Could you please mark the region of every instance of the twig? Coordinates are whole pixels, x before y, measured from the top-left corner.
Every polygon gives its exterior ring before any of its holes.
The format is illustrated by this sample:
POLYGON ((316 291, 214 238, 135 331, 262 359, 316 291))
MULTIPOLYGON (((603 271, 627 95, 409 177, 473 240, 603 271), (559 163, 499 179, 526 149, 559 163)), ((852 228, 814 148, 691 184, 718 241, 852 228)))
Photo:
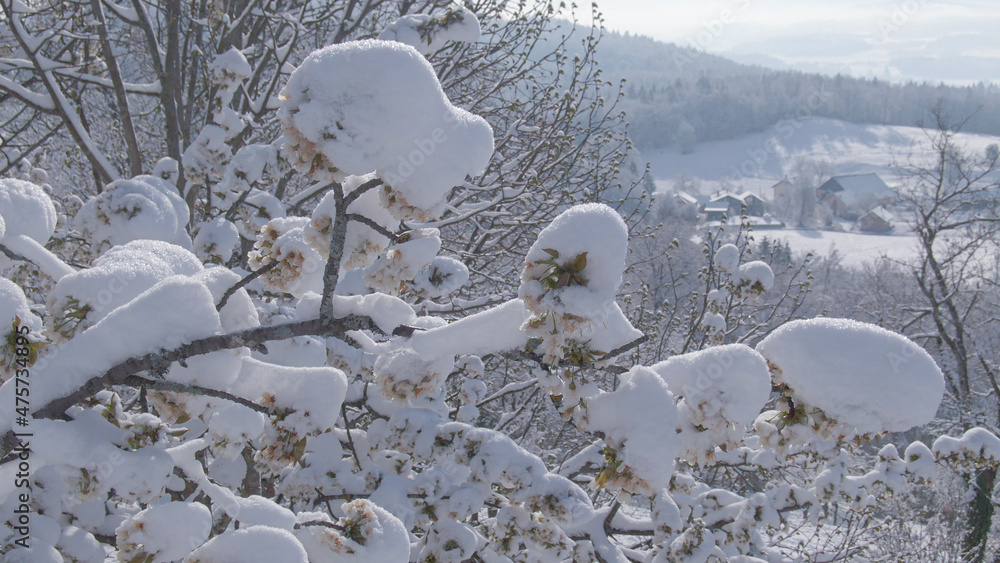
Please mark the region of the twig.
POLYGON ((194 385, 183 384, 170 381, 149 379, 139 376, 130 376, 125 379, 124 384, 137 387, 142 386, 158 390, 208 396, 227 400, 264 414, 273 414, 269 409, 254 402, 231 394, 226 392, 194 385))
POLYGON ((364 224, 394 242, 398 241, 398 235, 380 225, 373 220, 365 216, 354 213, 350 213, 346 215, 348 220, 359 222, 364 224))
POLYGON ((233 295, 238 291, 259 277, 274 269, 280 262, 278 259, 273 261, 246 276, 227 290, 216 306, 216 311, 221 311, 229 299, 233 295))
POLYGON ((383 185, 384 182, 379 178, 375 178, 366 182, 345 196, 343 200, 344 208, 345 209, 362 195, 369 190, 377 187, 383 185))
POLYGON ((8 248, 4 245, 0 244, 0 253, 2 253, 12 260, 27 262, 33 264, 33 262, 27 258, 21 255, 14 252, 8 248))
POLYGON ((637 347, 649 340, 649 336, 645 334, 644 335, 605 354, 597 361, 601 361, 612 358, 637 347))
POLYGON ((294 529, 300 529, 304 527, 314 526, 331 528, 343 532, 348 528, 333 523, 320 520, 313 520, 294 524, 294 529))
POLYGON ((341 408, 341 414, 344 420, 344 425, 349 447, 360 471, 362 469, 362 465, 354 444, 351 434, 350 426, 347 414, 346 406, 342 403, 341 408))

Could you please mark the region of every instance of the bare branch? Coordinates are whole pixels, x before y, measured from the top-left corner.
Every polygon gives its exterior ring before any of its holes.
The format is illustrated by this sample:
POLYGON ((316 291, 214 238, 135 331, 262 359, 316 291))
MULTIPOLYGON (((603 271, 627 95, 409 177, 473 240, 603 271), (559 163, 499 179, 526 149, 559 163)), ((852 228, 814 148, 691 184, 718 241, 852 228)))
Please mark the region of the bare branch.
POLYGON ((275 260, 246 276, 227 290, 216 306, 216 310, 221 310, 232 295, 259 277, 274 269, 281 261, 275 260))
POLYGON ((272 414, 269 409, 252 401, 226 392, 194 385, 188 385, 160 379, 150 379, 139 376, 128 376, 123 383, 130 386, 139 387, 145 387, 157 390, 208 396, 227 400, 264 414, 272 414))

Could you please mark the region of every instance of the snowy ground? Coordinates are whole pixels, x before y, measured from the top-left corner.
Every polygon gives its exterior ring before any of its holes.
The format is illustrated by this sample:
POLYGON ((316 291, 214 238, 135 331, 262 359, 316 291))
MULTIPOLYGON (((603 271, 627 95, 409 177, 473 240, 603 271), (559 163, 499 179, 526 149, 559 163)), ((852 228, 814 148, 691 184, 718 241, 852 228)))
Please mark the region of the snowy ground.
POLYGON ((788 243, 795 255, 803 255, 811 251, 815 256, 827 256, 833 249, 837 250, 845 266, 858 267, 877 260, 883 256, 896 260, 907 261, 918 257, 916 238, 908 234, 881 235, 813 230, 774 230, 756 232, 755 237, 758 241, 765 237, 774 240, 781 240, 788 243))
MULTIPOLYGON (((922 146, 926 141, 926 134, 917 127, 861 125, 825 118, 811 117, 806 119, 784 121, 768 130, 728 140, 698 143, 692 153, 684 155, 672 148, 646 152, 640 156, 651 163, 653 176, 659 189, 671 188, 673 178, 683 172, 701 180, 703 193, 711 193, 723 182, 728 182, 731 188, 739 191, 748 190, 770 199, 770 187, 790 174, 792 163, 799 157, 830 161, 837 175, 875 172, 880 174, 891 187, 899 183, 893 162, 904 164, 911 158, 918 162, 930 156, 922 146)), ((969 150, 981 153, 989 144, 1000 142, 1000 138, 983 135, 959 134, 956 140, 969 150)))

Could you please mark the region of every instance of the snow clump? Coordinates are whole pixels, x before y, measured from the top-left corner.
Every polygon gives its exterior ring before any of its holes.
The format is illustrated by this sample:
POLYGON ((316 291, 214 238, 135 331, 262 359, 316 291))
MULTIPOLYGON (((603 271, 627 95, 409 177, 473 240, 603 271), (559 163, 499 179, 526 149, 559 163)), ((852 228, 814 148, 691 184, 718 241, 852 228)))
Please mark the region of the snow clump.
POLYGON ((613 308, 618 288, 621 284, 628 243, 628 229, 619 214, 605 204, 590 203, 575 206, 564 212, 542 231, 526 255, 519 293, 531 315, 522 327, 530 337, 541 338, 546 361, 552 362, 562 358, 570 341, 584 342, 583 331, 605 322, 613 308))
POLYGON ((114 246, 141 239, 161 240, 191 249, 191 240, 186 231, 190 211, 175 186, 160 178, 148 175, 142 175, 131 179, 117 180, 105 186, 101 194, 88 200, 77 215, 75 221, 76 227, 98 248, 114 246))
POLYGON ((361 499, 342 504, 341 509, 344 515, 336 523, 336 527, 318 526, 303 526, 294 532, 309 555, 309 560, 316 562, 363 561, 367 563, 395 563, 408 560, 410 547, 407 529, 400 520, 381 507, 365 499, 361 499))
POLYGON ((692 463, 706 463, 712 461, 716 446, 726 450, 735 449, 744 435, 746 427, 753 422, 769 398, 771 390, 771 380, 766 361, 759 353, 742 344, 732 344, 676 356, 650 366, 666 383, 671 392, 680 399, 676 407, 680 415, 678 430, 685 449, 683 457, 692 463))
POLYGON ((1000 438, 988 429, 977 427, 968 430, 960 437, 940 436, 934 442, 932 450, 934 455, 939 459, 945 459, 963 468, 967 468, 985 464, 994 465, 1000 462, 1000 438))
POLYGON ((152 563, 163 563, 182 559, 192 551, 192 547, 202 544, 208 539, 212 525, 212 517, 208 508, 203 504, 195 502, 169 502, 151 506, 126 519, 115 531, 119 553, 119 559, 128 561, 137 560, 148 561, 152 563))
POLYGON ((435 52, 450 41, 463 42, 475 42, 481 38, 481 27, 478 19, 473 12, 464 7, 460 7, 441 14, 413 14, 404 16, 396 20, 378 35, 378 39, 403 43, 413 47, 425 55, 435 52))
POLYGON ((735 273, 739 265, 740 251, 734 244, 724 244, 715 252, 714 260, 717 266, 722 270, 729 273, 735 273))
POLYGON ((784 396, 795 405, 794 415, 805 416, 815 408, 835 422, 852 427, 859 435, 901 431, 928 423, 936 413, 944 392, 944 376, 929 354, 907 338, 874 325, 846 319, 817 318, 790 322, 780 327, 758 344, 757 350, 769 361, 775 384, 785 387, 784 396))
POLYGON ((493 131, 484 119, 452 105, 446 96, 431 66, 415 48, 397 42, 365 40, 334 45, 315 51, 293 72, 280 95, 284 102, 279 112, 289 160, 296 169, 323 181, 342 181, 348 174, 363 175, 374 171, 385 183, 382 192, 383 199, 398 218, 429 218, 439 213, 450 190, 464 181, 467 175, 476 175, 484 171, 493 153, 493 131))
POLYGON ((197 234, 194 239, 194 249, 196 254, 204 263, 227 264, 239 245, 239 234, 237 226, 221 215, 212 220, 198 225, 197 234))
POLYGON ((763 261, 755 260, 746 263, 740 266, 738 271, 739 281, 736 286, 739 288, 747 288, 751 294, 760 294, 770 290, 774 282, 774 275, 770 266, 763 261))
MULTIPOLYGON (((57 222, 57 215, 54 205, 43 187, 24 180, 8 178, 0 180, 0 244, 33 262, 46 274, 56 281, 74 270, 44 246, 52 236, 57 222)), ((5 255, 0 254, 0 270, 12 266, 14 262, 5 255)))
POLYGON ((439 298, 447 296, 462 287, 469 280, 469 271, 465 264, 454 258, 439 255, 414 277, 412 287, 416 293, 432 298, 439 298))
POLYGON ((27 181, 10 178, 2 178, 0 182, 0 241, 5 244, 14 237, 25 236, 43 245, 49 241, 56 227, 57 215, 52 201, 42 187, 27 181))
POLYGON ((17 335, 23 335, 28 341, 28 358, 29 365, 34 363, 40 348, 45 345, 40 342, 35 342, 42 328, 41 319, 32 312, 27 299, 22 289, 15 283, 5 278, 0 278, 0 381, 4 381, 13 376, 19 367, 17 360, 24 357, 17 354, 17 348, 23 348, 23 339, 19 345, 17 335), (25 336, 21 327, 27 327, 28 331, 25 336))
POLYGON ((130 301, 162 280, 175 275, 193 276, 204 269, 196 256, 187 249, 166 242, 154 240, 136 240, 111 248, 94 262, 91 268, 75 272, 60 279, 48 296, 47 307, 50 314, 48 323, 52 331, 60 337, 69 338, 98 322, 114 309, 130 301))
POLYGON ((608 448, 605 453, 607 466, 595 480, 595 485, 643 495, 651 495, 668 485, 674 470, 675 459, 683 447, 676 431, 678 415, 673 396, 660 376, 649 368, 638 366, 622 376, 619 388, 612 392, 604 392, 589 400, 586 409, 587 430, 602 432, 608 448))

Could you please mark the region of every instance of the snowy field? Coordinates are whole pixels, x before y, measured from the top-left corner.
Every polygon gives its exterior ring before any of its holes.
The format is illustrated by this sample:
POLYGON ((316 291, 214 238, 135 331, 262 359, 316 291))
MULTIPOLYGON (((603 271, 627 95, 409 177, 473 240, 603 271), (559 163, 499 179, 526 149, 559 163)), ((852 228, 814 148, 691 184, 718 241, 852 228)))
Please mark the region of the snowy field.
MULTIPOLYGON (((738 191, 748 190, 770 199, 770 186, 790 175, 793 162, 800 157, 829 161, 837 175, 865 173, 879 173, 892 188, 898 184, 896 163, 904 164, 909 160, 924 162, 931 156, 925 149, 926 134, 918 127, 860 125, 833 119, 813 117, 805 119, 784 121, 765 131, 728 140, 698 143, 692 153, 684 155, 672 148, 646 152, 640 156, 651 163, 651 170, 659 190, 671 187, 673 178, 683 172, 701 180, 703 193, 711 193, 724 181, 738 191)), ((958 134, 958 144, 981 154, 989 144, 1000 142, 1000 138, 984 135, 958 134)))
POLYGON ((916 238, 911 234, 882 235, 812 230, 776 230, 774 231, 756 231, 755 238, 760 241, 765 236, 771 239, 787 242, 796 256, 803 255, 810 252, 818 257, 829 255, 834 248, 839 252, 843 266, 857 267, 873 262, 884 256, 892 260, 908 261, 918 256, 916 238))

